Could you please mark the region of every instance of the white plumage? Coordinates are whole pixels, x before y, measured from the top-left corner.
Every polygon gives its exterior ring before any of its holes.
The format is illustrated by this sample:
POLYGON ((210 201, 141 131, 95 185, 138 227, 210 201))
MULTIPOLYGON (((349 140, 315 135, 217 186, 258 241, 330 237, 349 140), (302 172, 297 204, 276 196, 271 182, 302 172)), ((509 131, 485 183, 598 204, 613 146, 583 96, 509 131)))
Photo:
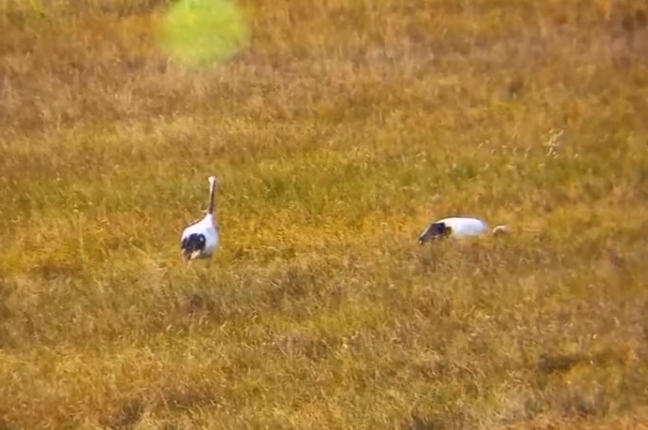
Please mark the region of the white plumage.
MULTIPOLYGON (((473 217, 464 217, 454 216, 440 219, 431 223, 421 234, 418 240, 419 244, 422 244, 429 240, 451 236, 454 237, 478 236, 483 234, 487 231, 489 227, 487 222, 481 219, 473 217)), ((492 231, 493 234, 503 233, 509 231, 508 227, 503 225, 498 225, 492 231)))
POLYGON ((211 176, 208 178, 210 187, 209 196, 209 207, 207 213, 203 219, 188 227, 183 232, 181 238, 181 251, 183 255, 188 261, 196 259, 210 258, 219 245, 219 230, 218 223, 214 214, 214 203, 217 184, 216 177, 211 176))

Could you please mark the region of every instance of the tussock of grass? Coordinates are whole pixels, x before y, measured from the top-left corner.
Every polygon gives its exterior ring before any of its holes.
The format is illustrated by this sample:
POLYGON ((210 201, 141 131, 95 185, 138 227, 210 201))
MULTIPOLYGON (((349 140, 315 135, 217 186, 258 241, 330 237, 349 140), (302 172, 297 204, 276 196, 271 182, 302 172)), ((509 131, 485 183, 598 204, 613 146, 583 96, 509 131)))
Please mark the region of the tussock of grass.
POLYGON ((83 428, 142 429, 237 428, 566 429, 641 428, 648 419, 647 292, 645 288, 648 84, 647 5, 640 2, 420 1, 409 4, 392 1, 247 1, 243 5, 254 36, 250 48, 227 64, 199 70, 181 69, 159 51, 161 13, 169 2, 130 0, 117 2, 3 2, 0 11, 0 189, 0 429, 83 428), (184 265, 178 255, 178 233, 206 207, 206 176, 219 176, 218 210, 223 245, 211 264, 184 265), (514 229, 510 236, 418 247, 417 234, 434 218, 454 213, 474 214, 514 229))

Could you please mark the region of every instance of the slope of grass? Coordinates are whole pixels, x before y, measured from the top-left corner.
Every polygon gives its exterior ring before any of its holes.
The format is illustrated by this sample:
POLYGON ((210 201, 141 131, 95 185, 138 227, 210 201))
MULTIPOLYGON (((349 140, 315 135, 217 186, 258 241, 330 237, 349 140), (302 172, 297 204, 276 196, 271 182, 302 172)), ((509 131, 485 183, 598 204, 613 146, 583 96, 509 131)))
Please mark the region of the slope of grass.
POLYGON ((159 47, 163 1, 96 1, 88 2, 3 2, 0 20, 0 429, 235 429, 239 428, 306 429, 643 429, 648 421, 648 296, 646 287, 648 168, 648 5, 644 2, 493 0, 467 1, 248 1, 243 4, 253 34, 250 48, 225 65, 190 71, 168 61, 159 47), (223 238, 213 262, 186 266, 179 257, 179 232, 204 209, 209 174, 220 177, 217 207, 223 238), (416 237, 431 219, 453 213, 475 214, 511 226, 515 233, 506 238, 417 246, 416 237))

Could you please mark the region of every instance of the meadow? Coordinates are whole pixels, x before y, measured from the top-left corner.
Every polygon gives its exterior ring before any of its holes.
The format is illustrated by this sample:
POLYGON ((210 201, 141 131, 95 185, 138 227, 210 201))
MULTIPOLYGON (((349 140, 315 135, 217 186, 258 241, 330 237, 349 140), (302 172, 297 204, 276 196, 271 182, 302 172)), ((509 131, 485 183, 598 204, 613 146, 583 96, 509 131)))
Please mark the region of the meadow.
POLYGON ((3 1, 0 10, 0 430, 37 429, 354 429, 442 430, 455 429, 647 429, 648 423, 648 5, 647 1, 586 0, 248 0, 241 3, 252 32, 249 46, 228 62, 197 68, 171 62, 160 44, 161 17, 169 2, 157 0, 3 1), (214 174, 220 180, 216 206, 223 242, 212 261, 187 265, 180 257, 180 233, 207 205, 207 176, 214 174), (417 245, 417 236, 433 219, 457 213, 480 216, 513 229, 507 237, 417 245))

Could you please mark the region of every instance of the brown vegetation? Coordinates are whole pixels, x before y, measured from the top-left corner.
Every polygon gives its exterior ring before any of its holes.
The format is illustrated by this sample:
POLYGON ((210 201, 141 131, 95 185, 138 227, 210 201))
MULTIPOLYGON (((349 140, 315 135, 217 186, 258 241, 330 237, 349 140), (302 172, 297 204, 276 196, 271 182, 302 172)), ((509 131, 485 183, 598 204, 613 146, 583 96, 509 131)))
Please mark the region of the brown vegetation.
POLYGON ((244 5, 253 35, 250 48, 228 63, 194 71, 168 61, 159 46, 161 0, 43 2, 6 1, 0 5, 0 429, 409 429, 636 429, 648 424, 648 235, 648 6, 645 1, 421 0, 414 1, 316 0, 249 1, 244 5), (187 266, 179 258, 179 232, 204 209, 208 174, 219 176, 218 213, 224 241, 212 263, 187 266), (456 212, 479 215, 514 228, 510 237, 419 247, 415 238, 430 220, 456 212))

